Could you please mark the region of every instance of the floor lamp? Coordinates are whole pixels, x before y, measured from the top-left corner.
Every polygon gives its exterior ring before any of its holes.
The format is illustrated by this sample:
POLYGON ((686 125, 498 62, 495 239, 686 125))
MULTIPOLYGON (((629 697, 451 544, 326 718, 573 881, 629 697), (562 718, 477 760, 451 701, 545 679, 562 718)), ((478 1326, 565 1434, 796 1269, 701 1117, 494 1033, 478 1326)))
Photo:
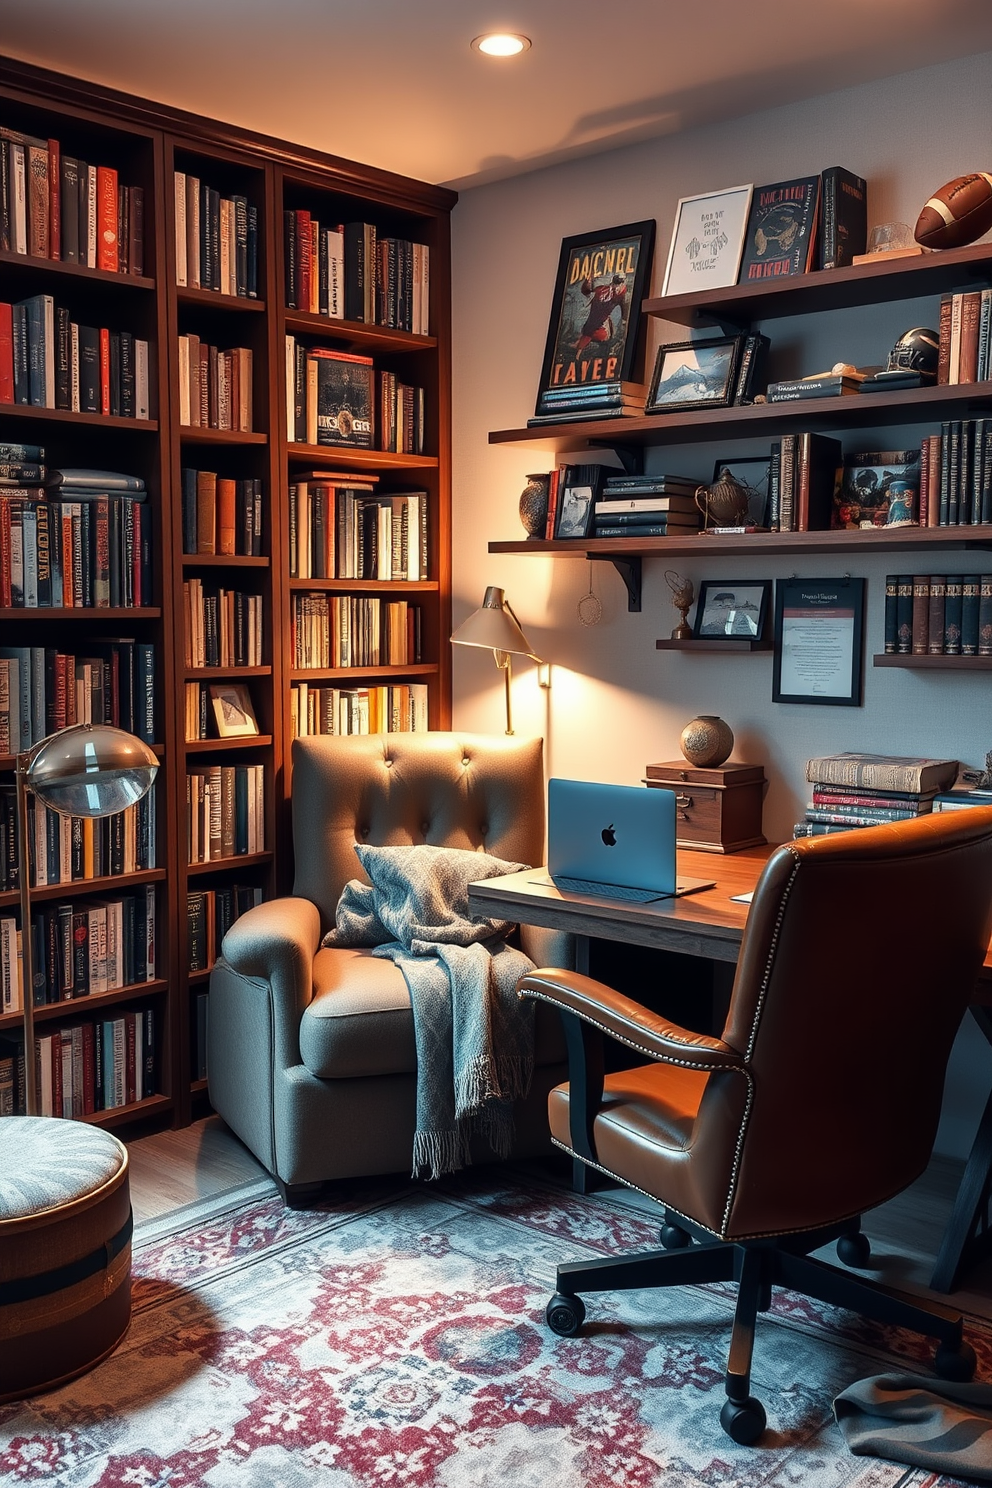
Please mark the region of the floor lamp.
POLYGON ((479 647, 493 651, 496 665, 504 672, 506 721, 506 735, 513 735, 511 704, 511 654, 526 655, 543 666, 541 660, 534 652, 501 588, 490 586, 486 588, 483 605, 472 613, 449 637, 452 643, 479 647))
POLYGON ((17 868, 19 889, 22 957, 22 993, 26 1114, 38 1115, 37 1073, 34 1052, 34 975, 32 933, 28 806, 29 789, 38 802, 65 816, 104 818, 135 804, 149 791, 159 765, 151 749, 132 734, 111 726, 82 724, 52 734, 16 757, 17 813, 17 868))

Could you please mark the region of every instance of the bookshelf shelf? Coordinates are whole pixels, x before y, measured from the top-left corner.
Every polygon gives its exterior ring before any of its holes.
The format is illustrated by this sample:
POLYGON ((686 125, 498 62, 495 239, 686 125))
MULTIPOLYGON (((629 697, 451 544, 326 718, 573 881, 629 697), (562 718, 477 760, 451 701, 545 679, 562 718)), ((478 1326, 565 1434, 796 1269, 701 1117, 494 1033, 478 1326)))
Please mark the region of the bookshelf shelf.
POLYGON ((387 595, 410 593, 436 593, 439 587, 437 581, 427 580, 408 581, 404 580, 334 579, 289 579, 290 591, 305 591, 355 593, 377 593, 387 595))
POLYGON ((436 338, 315 314, 286 309, 284 313, 284 323, 287 331, 334 339, 347 343, 347 349, 366 354, 378 351, 393 352, 432 350, 437 346, 436 338))
MULTIPOLYGON (((86 879, 77 879, 58 884, 52 884, 31 888, 32 902, 61 898, 72 898, 88 895, 100 896, 113 892, 122 892, 139 885, 162 881, 166 878, 166 869, 154 868, 117 875, 108 875, 86 879)), ((1 891, 0 896, 0 907, 16 905, 19 897, 17 891, 1 891)))
POLYGON ((873 656, 873 666, 880 668, 899 668, 953 671, 963 672, 992 670, 992 655, 960 655, 900 654, 884 653, 873 656))
POLYGON ((233 855, 203 863, 186 864, 187 876, 191 878, 217 873, 269 864, 274 860, 272 851, 267 850, 259 852, 233 855))
POLYGON ((163 612, 161 608, 152 606, 124 607, 39 607, 26 607, 0 608, 0 621, 15 621, 28 620, 32 621, 51 620, 60 621, 73 620, 90 622, 97 621, 108 621, 161 620, 163 612))
POLYGON ((272 675, 272 666, 259 666, 257 667, 214 667, 195 669, 187 669, 184 674, 186 680, 216 681, 225 678, 237 678, 268 677, 272 675))
POLYGON ((145 434, 159 433, 159 423, 157 419, 145 420, 93 413, 88 413, 23 404, 4 404, 0 405, 0 417, 13 420, 23 420, 98 429, 108 431, 115 430, 145 434))
POLYGON ((207 968, 202 970, 191 971, 188 977, 190 987, 206 985, 210 981, 211 968, 207 968))
POLYGON ((271 561, 267 556, 201 554, 182 554, 182 563, 184 568, 229 568, 233 567, 266 569, 270 567, 271 561))
POLYGON ((659 639, 654 643, 657 650, 678 650, 695 653, 711 652, 770 652, 774 649, 771 639, 756 639, 729 636, 714 638, 703 637, 686 640, 659 639))
POLYGON ((308 464, 315 467, 325 465, 355 472, 366 471, 374 473, 398 471, 430 470, 437 469, 438 461, 436 457, 424 455, 407 455, 375 450, 342 449, 323 445, 314 446, 294 442, 288 444, 288 457, 291 462, 308 464))
POLYGON ((212 290, 185 286, 176 286, 177 301, 182 305, 194 305, 227 311, 265 314, 267 308, 264 300, 232 295, 212 290))
POLYGON ((192 1080, 190 1088, 193 1095, 198 1095, 207 1091, 208 1087, 208 1082, 205 1078, 192 1080))
POLYGON ((272 736, 268 734, 258 734, 260 735, 237 738, 215 738, 203 740, 187 740, 184 745, 186 754, 195 754, 219 752, 233 749, 237 750, 270 747, 273 741, 272 736))
POLYGON ((701 532, 688 537, 584 539, 549 541, 531 539, 489 542, 489 553, 550 554, 557 556, 584 557, 591 553, 619 557, 635 555, 756 555, 822 553, 853 554, 857 552, 901 553, 907 555, 931 549, 955 550, 992 549, 992 524, 976 527, 906 527, 861 531, 774 532, 713 536, 701 532))
MULTIPOLYGON (((168 980, 159 978, 148 982, 135 983, 101 993, 95 993, 58 1002, 36 1006, 34 1010, 35 1023, 63 1019, 76 1015, 82 1015, 124 1002, 131 1002, 143 997, 159 995, 169 990, 168 980)), ((0 1014, 0 1029, 20 1027, 22 1016, 20 1012, 0 1014)))
POLYGON ((179 425, 179 437, 184 444, 265 446, 268 442, 268 434, 261 432, 245 432, 187 425, 179 425))
POLYGON ((91 268, 74 263, 21 254, 8 250, 0 250, 0 263, 4 268, 33 270, 90 283, 148 291, 156 289, 156 281, 149 277, 122 274, 91 268))
POLYGON ((127 1125, 143 1117, 162 1117, 174 1108, 175 1102, 167 1096, 159 1094, 128 1105, 109 1109, 78 1118, 86 1123, 108 1128, 127 1125))
POLYGON ((418 677, 426 677, 435 675, 439 668, 434 664, 426 663, 400 664, 399 665, 357 668, 296 669, 288 671, 288 676, 291 681, 314 681, 322 679, 338 679, 360 686, 363 679, 376 679, 418 677))

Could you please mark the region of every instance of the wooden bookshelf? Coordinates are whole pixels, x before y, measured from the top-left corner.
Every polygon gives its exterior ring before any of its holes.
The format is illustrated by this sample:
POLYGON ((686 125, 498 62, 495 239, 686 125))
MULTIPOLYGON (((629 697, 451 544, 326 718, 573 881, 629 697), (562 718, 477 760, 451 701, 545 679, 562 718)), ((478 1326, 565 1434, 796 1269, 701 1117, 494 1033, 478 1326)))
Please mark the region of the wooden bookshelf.
MULTIPOLYGON (((155 643, 155 731, 161 763, 156 789, 157 866, 147 872, 46 887, 35 891, 37 901, 115 895, 149 882, 157 885, 157 981, 102 994, 99 1005, 126 1008, 153 1001, 157 1016, 158 1094, 88 1119, 113 1128, 146 1121, 189 1122, 194 1096, 201 1106, 205 1082, 194 1080, 195 993, 206 991, 208 976, 187 970, 187 893, 236 887, 268 896, 290 888, 289 800, 291 583, 288 568, 288 483, 307 468, 376 474, 378 491, 422 490, 428 492, 430 563, 428 577, 414 584, 320 579, 299 587, 415 598, 422 608, 426 661, 415 666, 298 674, 310 682, 332 676, 348 687, 417 677, 427 683, 431 727, 450 724, 450 405, 449 219, 454 193, 0 57, 0 123, 34 137, 59 140, 63 154, 117 168, 121 182, 143 188, 145 209, 143 274, 119 274, 0 249, 0 299, 11 302, 47 292, 79 322, 130 330, 150 343, 151 419, 138 420, 25 405, 0 405, 0 441, 44 445, 47 465, 119 469, 145 478, 152 521, 153 605, 136 609, 0 609, 0 645, 34 644, 86 656, 86 642, 132 636, 155 643), (330 223, 365 220, 381 233, 430 245, 430 335, 287 309, 283 211, 307 206, 330 223), (418 456, 290 443, 286 426, 285 337, 288 332, 310 344, 360 352, 402 380, 425 388, 426 452, 418 456), (257 278, 254 298, 177 283, 175 171, 195 177, 225 197, 244 196, 257 215, 257 278), (224 761, 261 764, 265 772, 265 851, 194 865, 187 862, 185 773, 224 761), (263 648, 259 667, 185 668, 183 582, 195 576, 212 585, 262 596, 263 648), (182 553, 182 469, 262 482, 262 553, 233 555, 182 553), (251 348, 253 424, 251 433, 179 424, 179 336, 194 335, 217 348, 251 348), (261 732, 246 738, 185 740, 184 684, 235 682, 247 684, 261 732)), ((13 755, 0 756, 0 788, 12 784, 13 755)), ((80 998, 64 1008, 66 1018, 97 1007, 80 998)), ((37 1010, 50 1030, 64 1011, 58 1007, 37 1010)), ((0 891, 0 908, 11 914, 18 896, 0 891)))

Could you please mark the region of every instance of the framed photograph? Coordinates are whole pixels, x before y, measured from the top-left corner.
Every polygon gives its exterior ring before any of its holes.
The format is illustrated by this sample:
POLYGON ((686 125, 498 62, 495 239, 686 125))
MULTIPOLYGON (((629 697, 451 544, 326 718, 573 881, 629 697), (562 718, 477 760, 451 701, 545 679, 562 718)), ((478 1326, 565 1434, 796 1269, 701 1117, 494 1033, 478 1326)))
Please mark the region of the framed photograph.
POLYGON ((224 738, 256 736, 259 732, 251 701, 248 686, 243 683, 208 684, 218 736, 224 738))
POLYGON ((536 410, 538 416, 555 412, 557 399, 546 400, 545 394, 553 390, 575 389, 633 380, 639 345, 640 309, 647 287, 655 234, 655 221, 645 221, 567 238, 562 242, 536 410))
POLYGON ((864 639, 864 579, 845 577, 830 579, 802 579, 794 577, 776 583, 773 701, 781 703, 805 703, 859 707, 862 700, 862 659, 864 639))
POLYGON ((708 341, 691 341, 664 345, 659 348, 645 406, 645 413, 669 412, 728 406, 733 402, 739 361, 745 336, 732 336, 708 341))
POLYGON ((863 529, 915 525, 919 518, 920 450, 864 451, 844 455, 842 480, 834 501, 831 526, 838 529, 863 529))
POLYGON ((700 585, 693 633, 695 639, 734 637, 755 640, 762 640, 771 596, 771 580, 764 581, 748 580, 742 581, 702 581, 700 585))
POLYGON ((559 494, 555 511, 553 537, 560 540, 587 537, 593 526, 595 504, 600 484, 600 471, 595 468, 591 471, 579 466, 574 472, 566 471, 559 494))
POLYGON ((729 473, 745 490, 748 500, 748 524, 760 528, 767 527, 771 461, 770 456, 744 457, 732 459, 718 459, 714 465, 713 482, 718 482, 724 472, 729 473))
POLYGON ((751 184, 679 199, 662 292, 665 296, 736 285, 744 243, 753 188, 751 184))

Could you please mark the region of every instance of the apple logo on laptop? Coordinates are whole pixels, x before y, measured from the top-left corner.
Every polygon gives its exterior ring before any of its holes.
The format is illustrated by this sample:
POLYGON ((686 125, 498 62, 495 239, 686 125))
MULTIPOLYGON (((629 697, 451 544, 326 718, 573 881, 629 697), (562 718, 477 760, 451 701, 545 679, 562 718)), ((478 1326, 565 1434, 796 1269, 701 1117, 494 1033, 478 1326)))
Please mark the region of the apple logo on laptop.
POLYGON ((612 847, 616 845, 616 838, 613 823, 601 831, 601 837, 604 844, 608 847, 612 847))

